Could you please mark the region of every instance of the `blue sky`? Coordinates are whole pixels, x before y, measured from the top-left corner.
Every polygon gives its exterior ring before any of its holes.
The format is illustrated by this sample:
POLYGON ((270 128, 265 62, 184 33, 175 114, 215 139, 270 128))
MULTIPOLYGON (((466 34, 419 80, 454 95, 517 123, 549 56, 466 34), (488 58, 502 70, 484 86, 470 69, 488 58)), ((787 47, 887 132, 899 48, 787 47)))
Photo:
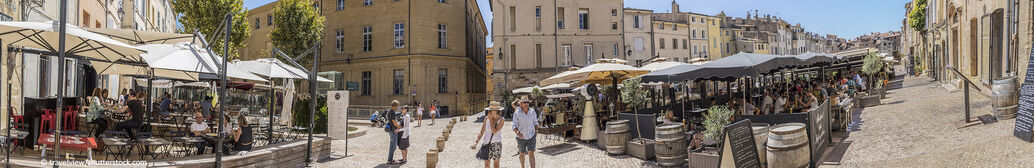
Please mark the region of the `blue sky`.
MULTIPOLYGON (((755 9, 763 16, 767 14, 778 16, 793 24, 800 23, 807 31, 822 34, 836 34, 843 38, 848 39, 873 32, 898 31, 904 18, 904 6, 907 0, 676 0, 680 5, 680 11, 686 11, 710 15, 715 15, 724 10, 728 16, 737 17, 745 17, 748 11, 752 13, 755 9)), ((671 0, 625 0, 625 7, 632 8, 649 9, 655 12, 670 12, 671 0)), ((492 16, 489 7, 488 0, 477 0, 487 23, 491 23, 492 16)), ((251 9, 275 1, 273 0, 245 0, 244 7, 251 9)))

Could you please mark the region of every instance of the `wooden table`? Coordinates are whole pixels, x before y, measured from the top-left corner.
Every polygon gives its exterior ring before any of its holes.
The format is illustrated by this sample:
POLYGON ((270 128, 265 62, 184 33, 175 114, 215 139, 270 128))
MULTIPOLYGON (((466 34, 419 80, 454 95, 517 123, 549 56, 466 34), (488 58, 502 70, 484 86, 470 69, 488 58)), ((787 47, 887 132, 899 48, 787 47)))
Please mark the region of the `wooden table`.
MULTIPOLYGON (((63 135, 59 137, 61 137, 61 145, 66 150, 87 151, 89 160, 93 160, 92 155, 92 149, 97 148, 97 143, 95 139, 90 137, 67 136, 63 135), (77 140, 74 139, 77 139, 83 143, 72 143, 77 140)), ((41 157, 46 157, 46 149, 48 145, 53 145, 54 137, 50 134, 41 134, 38 139, 37 143, 42 144, 44 149, 41 153, 41 157)))

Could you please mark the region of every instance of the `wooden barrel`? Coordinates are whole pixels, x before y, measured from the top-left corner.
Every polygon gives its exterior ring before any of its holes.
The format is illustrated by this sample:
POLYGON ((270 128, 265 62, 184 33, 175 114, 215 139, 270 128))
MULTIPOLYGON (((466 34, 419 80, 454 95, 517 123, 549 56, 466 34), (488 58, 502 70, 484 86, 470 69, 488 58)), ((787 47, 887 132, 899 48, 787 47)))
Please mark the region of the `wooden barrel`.
POLYGON ((656 142, 654 145, 658 165, 665 166, 680 166, 684 165, 687 158, 686 148, 688 147, 688 142, 686 138, 686 135, 683 131, 683 124, 668 124, 666 125, 662 125, 657 127, 655 136, 656 142))
POLYGON ((673 140, 683 138, 687 137, 686 136, 685 132, 683 132, 683 124, 679 123, 674 123, 676 124, 669 124, 657 126, 655 130, 655 139, 659 141, 662 140, 673 140))
POLYGON ((768 137, 767 146, 767 154, 768 167, 773 168, 791 168, 806 167, 809 165, 810 157, 810 151, 808 147, 808 139, 805 127, 807 126, 802 123, 787 123, 776 125, 771 127, 768 137))
POLYGON ((1005 77, 1005 78, 998 80, 993 81, 992 88, 992 99, 993 115, 996 119, 1001 120, 1015 118, 1017 111, 1018 96, 1017 91, 1017 77, 1005 77))
POLYGON ((658 165, 671 167, 674 166, 681 166, 685 164, 685 160, 689 157, 687 155, 688 141, 684 136, 683 138, 672 140, 663 140, 657 141, 654 145, 655 149, 655 153, 658 165))
POLYGON ((759 162, 763 165, 767 164, 766 151, 766 146, 768 138, 769 124, 765 123, 752 123, 751 125, 754 136, 757 152, 759 156, 759 162))
POLYGON ((629 136, 629 131, 628 120, 616 120, 607 122, 605 139, 606 145, 606 149, 609 154, 618 155, 625 154, 626 149, 625 145, 628 140, 629 136))

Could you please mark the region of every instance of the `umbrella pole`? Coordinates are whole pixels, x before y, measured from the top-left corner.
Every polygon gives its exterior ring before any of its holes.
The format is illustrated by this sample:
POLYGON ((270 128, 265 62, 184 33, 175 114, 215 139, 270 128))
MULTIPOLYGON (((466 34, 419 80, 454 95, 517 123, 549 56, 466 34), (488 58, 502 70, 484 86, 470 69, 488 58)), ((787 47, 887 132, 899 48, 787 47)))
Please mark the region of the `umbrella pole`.
MULTIPOLYGON (((56 127, 55 136, 54 159, 57 159, 58 153, 60 151, 61 133, 61 123, 64 103, 63 100, 65 96, 65 80, 66 72, 65 68, 66 46, 65 47, 66 42, 67 12, 67 1, 60 1, 59 10, 60 8, 59 30, 59 45, 57 49, 58 55, 58 79, 57 83, 58 89, 58 94, 56 102, 56 106, 55 123, 56 127)), ((53 161, 53 166, 57 168, 57 163, 53 161)))
POLYGON ((226 14, 223 20, 226 22, 224 32, 225 33, 224 40, 224 57, 220 66, 220 82, 221 84, 219 92, 219 103, 225 104, 223 105, 219 105, 218 126, 217 133, 218 131, 218 138, 216 146, 216 154, 215 163, 214 167, 218 168, 221 167, 222 152, 223 144, 223 137, 225 136, 222 130, 224 129, 224 116, 226 94, 227 72, 228 57, 229 55, 230 35, 232 23, 231 19, 232 15, 226 14))
POLYGON ((267 110, 269 118, 268 120, 267 129, 267 145, 271 144, 273 137, 274 114, 275 108, 274 106, 276 102, 275 95, 275 80, 271 78, 270 79, 270 88, 268 93, 269 95, 269 109, 267 110))

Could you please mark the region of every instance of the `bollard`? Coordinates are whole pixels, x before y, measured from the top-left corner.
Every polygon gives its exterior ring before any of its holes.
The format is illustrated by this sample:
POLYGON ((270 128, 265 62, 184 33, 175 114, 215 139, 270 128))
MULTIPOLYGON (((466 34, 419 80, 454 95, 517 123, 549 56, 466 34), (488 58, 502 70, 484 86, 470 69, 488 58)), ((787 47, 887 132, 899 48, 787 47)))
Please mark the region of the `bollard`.
POLYGON ((436 149, 431 149, 429 150, 431 151, 427 152, 427 158, 426 167, 429 168, 435 168, 438 161, 438 153, 436 149))
POLYGON ((437 140, 437 148, 439 152, 444 150, 445 144, 445 139, 443 137, 439 137, 437 140))

